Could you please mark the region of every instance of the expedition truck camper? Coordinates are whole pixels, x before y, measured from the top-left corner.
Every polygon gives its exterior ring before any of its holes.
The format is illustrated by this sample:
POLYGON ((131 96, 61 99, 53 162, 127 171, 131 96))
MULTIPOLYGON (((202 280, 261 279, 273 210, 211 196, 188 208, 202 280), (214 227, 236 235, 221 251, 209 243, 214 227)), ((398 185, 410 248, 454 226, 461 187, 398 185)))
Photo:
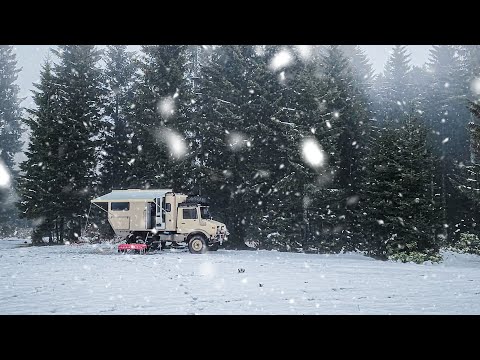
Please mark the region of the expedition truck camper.
POLYGON ((173 192, 172 189, 152 189, 146 190, 131 189, 127 190, 114 190, 107 194, 91 200, 93 204, 99 206, 108 213, 108 221, 117 235, 125 237, 125 244, 119 245, 118 252, 124 252, 131 249, 142 252, 163 248, 167 242, 178 243, 187 243, 189 251, 194 254, 217 250, 219 245, 228 240, 229 233, 225 225, 211 218, 208 205, 204 199, 173 192))

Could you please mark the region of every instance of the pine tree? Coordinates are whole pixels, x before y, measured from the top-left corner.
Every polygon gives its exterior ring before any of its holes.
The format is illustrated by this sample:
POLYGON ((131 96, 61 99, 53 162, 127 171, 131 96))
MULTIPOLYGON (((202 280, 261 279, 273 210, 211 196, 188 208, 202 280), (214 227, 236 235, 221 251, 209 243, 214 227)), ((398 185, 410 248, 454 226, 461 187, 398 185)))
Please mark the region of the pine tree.
POLYGON ((378 80, 377 87, 380 98, 380 107, 377 111, 379 119, 388 123, 393 122, 399 122, 408 112, 411 106, 412 95, 410 91, 410 78, 409 74, 411 70, 410 61, 410 56, 407 52, 406 46, 399 45, 395 45, 389 58, 385 66, 383 77, 378 80))
POLYGON ((269 57, 264 54, 256 54, 254 46, 222 46, 213 52, 209 62, 202 68, 201 93, 201 118, 197 124, 203 129, 197 133, 204 133, 198 145, 197 159, 205 180, 203 187, 207 193, 214 194, 212 201, 215 207, 222 210, 228 227, 232 234, 232 241, 237 245, 243 245, 248 232, 253 226, 256 214, 266 205, 262 198, 263 194, 272 192, 271 184, 275 182, 269 175, 279 163, 272 162, 271 156, 280 161, 274 150, 281 144, 276 136, 281 128, 275 115, 280 111, 279 102, 283 101, 277 76, 268 70, 269 57))
POLYGON ((480 91, 478 90, 478 79, 480 79, 480 45, 463 45, 461 46, 455 46, 455 48, 458 52, 460 56, 462 62, 462 66, 465 71, 463 78, 462 76, 463 83, 468 94, 472 94, 472 91, 476 97, 478 96, 480 91), (474 80, 477 80, 475 83, 474 80))
POLYGON ((421 262, 427 260, 439 260, 439 243, 438 239, 440 218, 438 211, 439 205, 435 195, 436 191, 433 175, 434 158, 427 143, 427 132, 425 127, 417 120, 410 115, 399 127, 392 127, 377 129, 377 135, 372 138, 371 151, 369 158, 368 173, 364 196, 368 200, 363 203, 364 229, 366 241, 366 249, 370 255, 383 259, 390 258, 405 261, 421 262))
MULTIPOLYGON (((330 114, 326 112, 323 90, 323 83, 317 58, 313 55, 310 59, 296 58, 294 64, 279 73, 279 78, 274 84, 280 83, 283 87, 271 95, 273 99, 282 99, 271 122, 266 122, 268 131, 262 130, 264 134, 264 143, 267 147, 263 149, 263 153, 272 153, 271 158, 277 160, 263 166, 269 170, 268 186, 264 188, 267 192, 263 201, 265 205, 258 228, 264 242, 263 246, 288 250, 298 248, 302 248, 308 251, 316 249, 327 250, 331 244, 327 240, 324 244, 317 240, 320 231, 331 231, 324 223, 320 225, 320 218, 330 204, 323 204, 323 208, 318 207, 319 194, 333 177, 326 152, 331 152, 336 140, 329 127, 330 114), (318 166, 312 167, 304 157, 304 151, 315 151, 315 147, 319 153, 318 166)), ((270 60, 285 51, 294 52, 286 49, 271 49, 270 60)))
POLYGON ((338 134, 336 145, 337 153, 332 155, 336 160, 337 171, 335 180, 337 190, 336 201, 340 203, 337 207, 343 209, 340 218, 346 217, 345 221, 335 227, 341 228, 344 237, 343 241, 350 247, 354 247, 354 236, 352 239, 351 232, 357 232, 359 225, 356 212, 356 204, 360 199, 359 192, 364 179, 363 169, 365 165, 367 146, 366 140, 369 134, 370 120, 372 116, 371 105, 368 94, 368 87, 360 77, 358 73, 354 73, 347 60, 336 46, 331 46, 324 57, 323 62, 324 79, 326 79, 326 99, 327 112, 332 115, 331 123, 332 127, 338 134))
POLYGON ((427 70, 426 66, 421 67, 413 66, 410 72, 411 95, 412 93, 411 103, 416 112, 421 115, 424 120, 428 123, 427 119, 427 114, 423 115, 429 107, 429 95, 431 94, 429 91, 429 85, 432 81, 431 77, 431 73, 427 70))
POLYGON ((135 77, 136 67, 133 53, 127 51, 125 45, 113 45, 107 47, 105 59, 106 66, 105 71, 105 77, 107 89, 107 94, 104 114, 107 118, 104 143, 101 162, 102 162, 102 182, 101 187, 103 192, 108 192, 114 189, 127 189, 131 175, 129 162, 136 157, 141 148, 133 148, 131 140, 133 133, 130 122, 133 117, 135 77))
POLYGON ((429 90, 430 94, 429 100, 430 108, 428 112, 431 126, 437 137, 434 143, 435 148, 440 150, 439 153, 446 157, 448 162, 457 162, 467 160, 469 155, 467 126, 470 117, 466 105, 466 93, 461 80, 464 78, 461 60, 454 46, 444 45, 434 45, 430 52, 430 61, 428 65, 429 69, 432 74, 432 80, 429 90))
POLYGON ((99 181, 96 173, 97 159, 96 149, 99 144, 98 135, 103 126, 101 119, 101 111, 104 94, 102 87, 102 72, 98 65, 101 55, 100 51, 90 45, 65 45, 53 50, 59 59, 54 69, 58 91, 58 111, 56 117, 57 124, 55 133, 58 138, 58 143, 57 153, 62 154, 59 163, 61 170, 55 175, 61 191, 55 195, 58 202, 58 216, 60 216, 60 233, 66 232, 66 237, 70 240, 74 240, 81 234, 82 224, 90 205, 89 199, 94 195, 99 181))
POLYGON ((371 63, 364 51, 363 51, 359 45, 342 45, 341 48, 347 58, 350 62, 350 66, 358 86, 365 90, 368 94, 371 90, 375 76, 374 75, 374 71, 371 63))
POLYGON ((20 139, 22 131, 20 120, 21 116, 20 99, 18 98, 19 88, 15 83, 20 69, 17 68, 16 56, 12 45, 1 45, 0 48, 0 113, 0 158, 6 166, 10 172, 14 173, 14 166, 15 162, 14 158, 15 154, 21 151, 22 143, 20 139))
POLYGON ((151 187, 172 188, 176 179, 172 171, 175 161, 184 156, 184 142, 173 132, 178 124, 187 121, 185 117, 185 108, 190 100, 187 84, 185 80, 186 72, 186 46, 180 45, 150 45, 142 47, 143 56, 139 64, 140 76, 135 93, 135 107, 131 125, 133 136, 131 140, 133 148, 138 150, 138 154, 129 161, 132 178, 130 183, 137 188, 151 187))
POLYGON ((457 199, 464 204, 464 208, 470 210, 464 212, 462 218, 456 222, 454 228, 455 240, 459 240, 458 236, 467 232, 472 233, 478 236, 480 233, 478 226, 480 219, 479 213, 480 207, 480 126, 479 122, 480 116, 480 105, 475 102, 469 102, 469 108, 475 120, 469 123, 471 156, 469 161, 464 164, 460 164, 457 171, 451 175, 450 179, 455 187, 459 194, 455 194, 457 199))
POLYGON ((457 47, 446 45, 434 46, 430 52, 430 60, 428 67, 431 74, 429 88, 428 104, 425 115, 432 129, 431 142, 441 161, 438 167, 437 176, 441 185, 441 193, 443 213, 443 222, 449 227, 445 227, 445 236, 449 234, 449 229, 455 231, 455 227, 464 221, 465 216, 470 212, 468 205, 460 199, 450 180, 458 166, 463 166, 469 155, 467 125, 470 118, 466 104, 466 91, 464 83, 466 71, 457 47))
POLYGON ((12 233, 14 227, 13 224, 17 217, 17 213, 12 205, 14 194, 13 189, 17 172, 15 168, 15 154, 21 151, 22 146, 22 142, 20 138, 22 132, 20 120, 21 116, 20 99, 18 98, 19 88, 15 83, 19 72, 13 46, 7 45, 0 45, 0 165, 4 173, 8 174, 9 181, 2 181, 2 185, 0 185, 0 235, 6 235, 12 233))
POLYGON ((63 242, 63 233, 60 228, 63 223, 60 209, 62 200, 59 195, 62 190, 58 175, 64 171, 63 166, 64 151, 59 145, 59 132, 62 126, 58 121, 59 110, 57 81, 52 71, 51 63, 47 61, 43 66, 40 75, 40 84, 34 84, 33 98, 36 108, 27 110, 28 117, 24 121, 29 127, 31 132, 28 148, 25 154, 28 158, 20 164, 21 174, 18 183, 18 192, 20 199, 18 205, 22 217, 32 220, 37 227, 32 237, 34 243, 41 242, 43 235, 48 236, 50 242, 63 242))

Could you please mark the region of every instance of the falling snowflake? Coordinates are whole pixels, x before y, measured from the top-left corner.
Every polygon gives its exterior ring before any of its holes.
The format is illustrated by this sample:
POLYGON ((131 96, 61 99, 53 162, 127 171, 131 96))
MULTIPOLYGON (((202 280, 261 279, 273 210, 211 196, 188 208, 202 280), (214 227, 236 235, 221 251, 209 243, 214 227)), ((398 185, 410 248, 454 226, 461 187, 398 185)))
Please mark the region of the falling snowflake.
POLYGON ((301 145, 301 149, 303 160, 309 165, 314 168, 318 168, 324 166, 326 156, 320 145, 315 138, 310 137, 303 140, 301 145))
POLYGON ((338 113, 337 111, 333 113, 333 117, 335 118, 339 118, 340 116, 339 111, 338 113))
POLYGON ((444 85, 445 88, 448 88, 450 85, 447 81, 444 85))
POLYGON ((325 121, 327 128, 331 129, 329 128, 332 128, 332 126, 330 122, 330 121, 327 120, 325 121))
POLYGON ((174 131, 169 129, 166 133, 166 141, 171 154, 174 158, 179 158, 185 155, 187 149, 185 141, 182 137, 181 135, 180 135, 174 131))
POLYGON ((295 49, 303 60, 308 60, 311 58, 312 52, 312 46, 310 45, 295 45, 295 49))
POLYGON ((382 220, 377 220, 377 221, 379 225, 384 225, 384 221, 382 220))
POLYGON ((449 139, 447 136, 446 138, 442 140, 442 144, 444 144, 448 142, 449 140, 449 139))
POLYGON ((231 132, 231 133, 226 130, 227 135, 228 133, 227 142, 228 144, 234 151, 239 150, 246 144, 246 136, 243 134, 239 132, 231 132))
POLYGON ((167 118, 174 114, 175 110, 175 102, 173 98, 171 97, 166 97, 158 102, 157 105, 157 111, 162 117, 167 118))
POLYGON ((472 80, 471 84, 471 88, 472 92, 476 94, 476 95, 480 95, 480 78, 476 78, 472 80))
POLYGON ((214 265, 210 262, 203 262, 205 263, 201 263, 199 267, 199 274, 207 278, 211 278, 215 276, 216 272, 216 269, 214 265))
POLYGON ((347 199, 346 203, 348 204, 346 205, 352 205, 356 204, 359 200, 359 196, 358 195, 354 195, 348 198, 347 199))
POLYGON ((0 159, 0 187, 8 187, 10 184, 10 175, 8 170, 2 161, 0 159))
POLYGON ((254 51, 257 56, 261 56, 265 55, 265 51, 264 46, 260 45, 257 45, 254 47, 254 51))
POLYGON ((273 57, 270 62, 270 68, 272 71, 276 71, 286 67, 290 65, 291 64, 293 60, 293 56, 292 55, 289 51, 285 49, 280 51, 276 54, 273 57))

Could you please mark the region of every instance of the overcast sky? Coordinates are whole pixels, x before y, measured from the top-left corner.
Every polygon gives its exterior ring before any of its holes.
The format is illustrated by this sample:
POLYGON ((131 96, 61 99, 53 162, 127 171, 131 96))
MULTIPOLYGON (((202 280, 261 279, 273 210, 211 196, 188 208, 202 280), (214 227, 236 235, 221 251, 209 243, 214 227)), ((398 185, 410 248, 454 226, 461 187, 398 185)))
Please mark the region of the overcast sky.
MULTIPOLYGON (((24 106, 31 106, 31 102, 29 98, 31 94, 32 84, 34 81, 38 81, 41 65, 49 54, 49 48, 54 45, 20 45, 16 47, 18 66, 23 68, 18 77, 18 83, 21 89, 20 96, 29 99, 21 104, 24 106)), ((381 72, 388 57, 393 45, 361 45, 370 59, 376 73, 381 72)), ((431 45, 409 45, 408 47, 411 53, 412 64, 422 66, 428 59, 428 53, 431 45)), ((140 46, 131 46, 131 50, 138 50, 140 46)))

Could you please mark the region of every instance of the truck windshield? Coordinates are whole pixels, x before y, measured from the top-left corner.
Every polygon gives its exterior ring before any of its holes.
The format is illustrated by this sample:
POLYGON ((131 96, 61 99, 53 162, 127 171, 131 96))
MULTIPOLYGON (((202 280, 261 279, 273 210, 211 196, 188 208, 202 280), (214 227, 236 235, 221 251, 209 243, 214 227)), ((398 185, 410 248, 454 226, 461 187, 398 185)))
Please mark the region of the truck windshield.
POLYGON ((210 219, 212 218, 208 207, 200 207, 200 212, 202 220, 203 219, 210 219))

